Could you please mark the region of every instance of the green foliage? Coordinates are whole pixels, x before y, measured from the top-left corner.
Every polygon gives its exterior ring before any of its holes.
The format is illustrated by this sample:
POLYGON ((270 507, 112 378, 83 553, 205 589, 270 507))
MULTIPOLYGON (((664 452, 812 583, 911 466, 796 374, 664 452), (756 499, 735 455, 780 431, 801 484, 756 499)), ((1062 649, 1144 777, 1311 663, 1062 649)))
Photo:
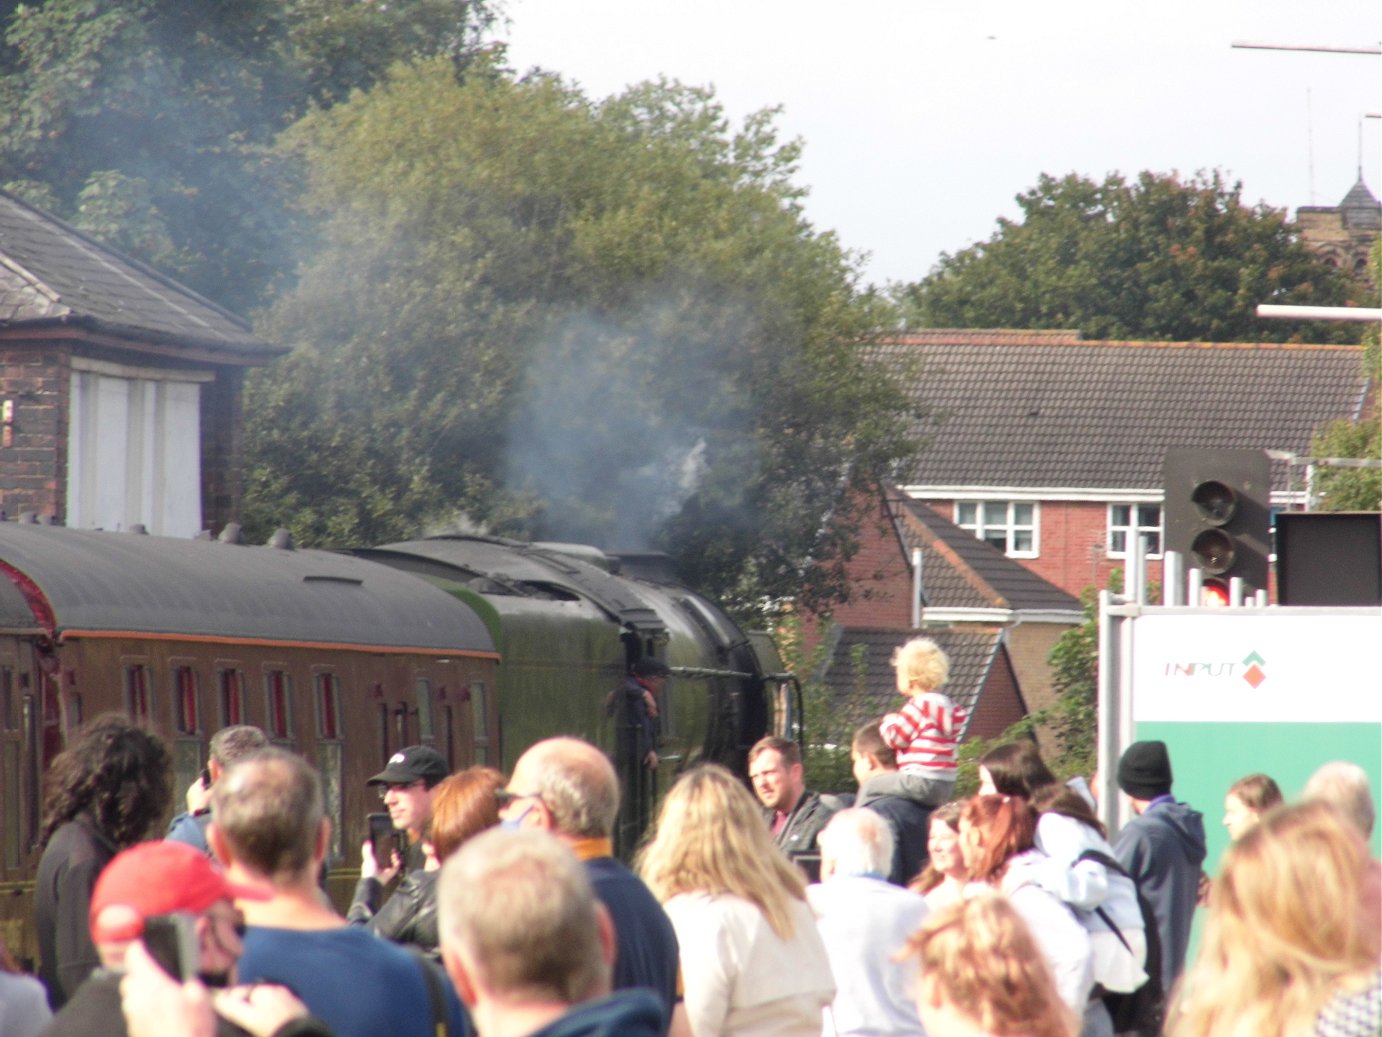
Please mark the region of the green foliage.
POLYGON ((299 232, 284 202, 283 172, 267 151, 276 134, 314 104, 327 104, 374 83, 392 62, 442 53, 457 56, 488 16, 484 0, 394 0, 388 4, 338 0, 118 0, 48 0, 7 6, 0 60, 0 184, 239 312, 248 312, 292 266, 299 232))
MULTIPOLYGON (((1357 468, 1323 464, 1315 472, 1312 488, 1320 511, 1382 511, 1382 467, 1357 468)), ((1356 421, 1338 420, 1318 431, 1312 438, 1310 454, 1318 458, 1356 458, 1382 462, 1382 415, 1371 413, 1356 421)), ((1382 332, 1375 324, 1369 326, 1364 338, 1364 351, 1361 376, 1375 387, 1382 383, 1382 332)), ((1382 238, 1372 246, 1369 259, 1373 282, 1382 286, 1382 238)))
POLYGON ((668 550, 687 582, 735 606, 794 597, 807 602, 839 593, 857 519, 841 502, 911 454, 905 398, 876 366, 857 362, 883 305, 858 291, 852 258, 802 219, 793 182, 797 145, 777 141, 770 112, 733 131, 710 92, 659 81, 598 103, 554 77, 513 80, 488 66, 458 82, 446 61, 396 68, 387 82, 334 108, 309 114, 283 141, 305 172, 304 208, 321 226, 322 246, 261 326, 268 338, 297 345, 294 361, 253 378, 249 391, 252 519, 259 525, 288 524, 303 544, 376 540, 462 517, 499 533, 668 550))
POLYGON ((1144 172, 1132 184, 1115 174, 1099 183, 1071 174, 1059 179, 1043 173, 1035 187, 1016 198, 1024 216, 1017 222, 1001 218, 993 238, 942 259, 926 278, 899 291, 899 301, 914 326, 1077 329, 1090 338, 1231 341, 1353 341, 1357 326, 1260 320, 1254 314, 1258 303, 1341 305, 1366 299, 1364 287, 1326 265, 1300 242, 1282 213, 1262 205, 1243 205, 1240 184, 1227 185, 1218 171, 1186 179, 1144 172))

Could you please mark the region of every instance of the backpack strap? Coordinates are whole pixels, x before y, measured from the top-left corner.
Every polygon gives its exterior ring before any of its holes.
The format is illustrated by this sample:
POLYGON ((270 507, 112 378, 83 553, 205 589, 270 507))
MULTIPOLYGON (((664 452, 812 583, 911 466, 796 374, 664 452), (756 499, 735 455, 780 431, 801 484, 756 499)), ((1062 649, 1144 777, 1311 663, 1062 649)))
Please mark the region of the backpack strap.
MULTIPOLYGON (((1072 866, 1087 860, 1093 861, 1118 874, 1131 879, 1129 873, 1111 856, 1096 849, 1087 849, 1078 856, 1072 866)), ((1130 945, 1118 926, 1114 923, 1102 906, 1094 907, 1094 912, 1109 928, 1128 952, 1133 953, 1130 945)))

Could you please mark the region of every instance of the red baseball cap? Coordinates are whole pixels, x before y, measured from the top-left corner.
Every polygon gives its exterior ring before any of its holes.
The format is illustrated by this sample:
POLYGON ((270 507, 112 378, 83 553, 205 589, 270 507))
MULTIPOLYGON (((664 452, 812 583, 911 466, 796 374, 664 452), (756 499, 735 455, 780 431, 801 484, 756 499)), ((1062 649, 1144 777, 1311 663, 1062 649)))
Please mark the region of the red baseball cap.
POLYGON ((143 921, 150 917, 180 911, 201 913, 218 901, 233 899, 268 900, 272 894, 267 888, 231 883, 205 853, 188 844, 174 841, 160 841, 140 844, 120 852, 103 870, 94 887, 89 912, 89 923, 94 943, 101 943, 136 939, 143 933, 143 921), (139 918, 130 924, 102 927, 97 924, 98 915, 106 908, 115 905, 127 906, 137 912, 139 918))

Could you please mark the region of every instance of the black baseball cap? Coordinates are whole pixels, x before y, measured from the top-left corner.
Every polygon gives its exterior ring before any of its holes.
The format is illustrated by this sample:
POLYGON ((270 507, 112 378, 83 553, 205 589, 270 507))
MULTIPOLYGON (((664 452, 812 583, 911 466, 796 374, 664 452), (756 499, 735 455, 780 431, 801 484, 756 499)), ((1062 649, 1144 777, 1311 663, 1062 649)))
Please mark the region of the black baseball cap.
POLYGON ((441 754, 431 747, 418 745, 404 748, 390 757, 384 770, 369 779, 367 785, 392 784, 407 784, 422 780, 430 789, 449 775, 450 770, 441 754))

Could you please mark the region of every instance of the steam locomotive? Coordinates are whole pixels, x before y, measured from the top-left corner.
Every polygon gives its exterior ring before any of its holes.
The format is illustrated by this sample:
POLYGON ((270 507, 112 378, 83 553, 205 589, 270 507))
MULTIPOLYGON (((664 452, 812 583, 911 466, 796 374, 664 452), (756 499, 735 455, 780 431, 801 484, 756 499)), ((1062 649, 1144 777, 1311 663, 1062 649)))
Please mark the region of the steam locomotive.
POLYGON ((334 896, 346 896, 375 795, 364 783, 401 746, 422 743, 437 747, 454 770, 481 763, 507 770, 528 744, 557 732, 578 735, 604 747, 614 759, 625 793, 617 836, 617 850, 631 854, 658 791, 683 767, 709 759, 742 771, 746 748, 765 733, 793 728, 800 696, 768 636, 745 634, 718 606, 673 581, 655 556, 616 556, 578 545, 541 545, 477 536, 448 536, 339 553, 293 549, 284 537, 260 546, 0 522, 0 929, 14 950, 32 953, 32 884, 38 861, 43 773, 84 718, 118 710, 162 735, 173 750, 175 802, 202 771, 211 734, 228 724, 255 724, 276 744, 302 754, 321 771, 333 828, 330 885, 334 896), (611 694, 637 659, 655 657, 672 667, 660 707, 660 765, 652 780, 622 748, 611 694))

